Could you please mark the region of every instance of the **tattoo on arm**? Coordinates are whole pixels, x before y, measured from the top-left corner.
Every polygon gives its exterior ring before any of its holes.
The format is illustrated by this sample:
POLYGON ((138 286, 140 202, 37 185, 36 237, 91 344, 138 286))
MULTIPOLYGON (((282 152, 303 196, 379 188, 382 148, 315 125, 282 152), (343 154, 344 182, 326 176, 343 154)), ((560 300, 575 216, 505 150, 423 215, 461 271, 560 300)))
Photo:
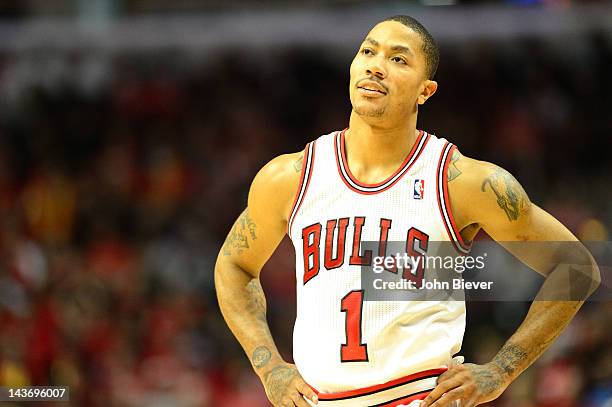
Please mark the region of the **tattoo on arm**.
POLYGON ((518 220, 521 215, 529 208, 530 202, 524 190, 515 178, 505 170, 498 168, 495 172, 486 178, 483 182, 481 188, 481 192, 486 192, 487 184, 497 197, 497 203, 500 208, 504 210, 509 220, 512 221, 518 220))
POLYGON ((476 383, 477 388, 479 389, 482 394, 489 394, 495 392, 502 387, 503 383, 499 375, 490 369, 487 369, 486 366, 478 365, 474 365, 471 369, 476 383))
POLYGON ((449 166, 448 167, 447 174, 448 182, 449 182, 455 179, 460 175, 463 173, 457 168, 456 163, 459 159, 461 155, 457 149, 454 149, 449 166))
POLYGON ((265 377, 266 386, 270 400, 275 404, 279 404, 285 391, 291 382, 298 373, 296 369, 285 365, 280 365, 273 368, 265 377))
POLYGON ((247 312, 254 316, 260 321, 267 322, 266 317, 266 301, 264 292, 259 280, 253 279, 247 284, 246 289, 248 295, 247 312))
POLYGON ((252 362, 255 368, 261 368, 265 366, 270 360, 271 356, 271 352, 267 347, 263 346, 258 346, 253 352, 252 358, 252 362))
POLYGON ((296 172, 300 173, 302 169, 303 164, 303 160, 304 156, 302 153, 299 158, 293 163, 293 168, 294 168, 296 172))
POLYGON ((228 235, 223 246, 223 253, 226 257, 234 253, 241 254, 244 250, 249 249, 249 240, 256 240, 257 236, 256 232, 257 226, 248 213, 248 207, 241 214, 228 235))
POLYGON ((506 374, 510 377, 512 377, 516 370, 526 363, 528 356, 527 352, 521 347, 515 344, 508 343, 502 347, 502 348, 492 361, 492 363, 502 370, 506 374))

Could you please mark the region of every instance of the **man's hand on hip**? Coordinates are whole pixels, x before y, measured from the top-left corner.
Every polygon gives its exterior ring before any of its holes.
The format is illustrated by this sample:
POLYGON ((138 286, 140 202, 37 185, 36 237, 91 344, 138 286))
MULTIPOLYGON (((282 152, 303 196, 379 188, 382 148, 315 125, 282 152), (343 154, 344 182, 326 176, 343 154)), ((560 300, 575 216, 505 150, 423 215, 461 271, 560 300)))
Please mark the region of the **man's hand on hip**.
POLYGON ((295 365, 283 362, 275 366, 265 373, 262 380, 267 395, 274 407, 310 407, 304 398, 305 397, 312 401, 316 405, 318 401, 317 396, 310 386, 308 386, 299 373, 295 365))
POLYGON ((454 366, 442 374, 438 379, 436 388, 426 397, 422 406, 431 407, 446 407, 451 403, 457 400, 461 400, 461 407, 472 407, 495 399, 499 397, 508 385, 503 374, 497 366, 490 363, 485 365, 467 364, 454 366))

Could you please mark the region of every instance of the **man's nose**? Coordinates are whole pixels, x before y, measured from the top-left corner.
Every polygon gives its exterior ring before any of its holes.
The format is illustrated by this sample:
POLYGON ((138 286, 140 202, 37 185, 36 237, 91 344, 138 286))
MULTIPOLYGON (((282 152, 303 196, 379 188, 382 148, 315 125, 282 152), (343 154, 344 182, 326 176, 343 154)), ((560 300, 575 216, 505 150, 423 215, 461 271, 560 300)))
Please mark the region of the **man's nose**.
POLYGON ((380 59, 376 58, 374 58, 367 67, 365 72, 369 75, 373 75, 379 78, 380 79, 384 79, 386 76, 386 72, 384 68, 382 66, 380 59))

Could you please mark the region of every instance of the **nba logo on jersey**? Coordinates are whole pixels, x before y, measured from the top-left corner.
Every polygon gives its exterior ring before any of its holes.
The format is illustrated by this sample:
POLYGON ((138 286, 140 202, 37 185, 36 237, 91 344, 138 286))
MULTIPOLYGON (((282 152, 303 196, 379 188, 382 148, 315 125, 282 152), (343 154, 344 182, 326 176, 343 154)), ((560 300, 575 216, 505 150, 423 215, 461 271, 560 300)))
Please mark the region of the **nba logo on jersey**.
POLYGON ((414 183, 413 194, 413 198, 416 199, 421 199, 423 198, 424 188, 424 180, 420 179, 415 179, 414 183))

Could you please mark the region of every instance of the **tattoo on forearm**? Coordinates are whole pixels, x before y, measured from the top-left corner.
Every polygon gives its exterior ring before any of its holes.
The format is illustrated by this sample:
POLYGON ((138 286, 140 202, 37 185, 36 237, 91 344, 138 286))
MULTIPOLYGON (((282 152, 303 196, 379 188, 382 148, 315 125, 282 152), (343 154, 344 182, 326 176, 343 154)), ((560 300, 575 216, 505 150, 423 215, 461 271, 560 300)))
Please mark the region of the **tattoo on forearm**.
POLYGON ((523 348, 515 344, 510 344, 506 343, 492 361, 493 363, 509 376, 512 377, 516 370, 525 365, 528 354, 523 348))
POLYGON ((257 240, 257 226, 248 213, 248 207, 241 214, 229 233, 223 246, 223 255, 228 256, 234 253, 240 254, 245 250, 250 249, 249 240, 257 240))
POLYGON ((457 149, 455 149, 452 154, 450 163, 448 167, 447 173, 447 177, 449 182, 457 178, 458 176, 462 174, 462 173, 458 168, 455 163, 460 159, 461 155, 457 149))
POLYGON ((260 321, 267 322, 266 315, 266 301, 264 292, 259 280, 253 279, 247 284, 246 288, 247 294, 247 307, 246 311, 257 318, 260 321))
POLYGON ((304 158, 303 154, 293 163, 293 167, 297 173, 301 172, 303 164, 303 158, 304 158))
POLYGON ((263 346, 258 346, 253 352, 252 358, 252 362, 255 368, 261 368, 265 366, 269 362, 271 358, 271 352, 267 347, 263 346))
POLYGON ((280 365, 273 368, 265 377, 266 386, 270 400, 275 404, 279 403, 285 390, 297 374, 297 370, 285 365, 280 365))
POLYGON ((524 190, 515 178, 508 172, 500 168, 495 172, 484 180, 481 187, 481 192, 486 192, 487 184, 497 197, 497 203, 500 208, 504 210, 509 220, 512 221, 518 220, 521 215, 529 208, 530 202, 524 190))

